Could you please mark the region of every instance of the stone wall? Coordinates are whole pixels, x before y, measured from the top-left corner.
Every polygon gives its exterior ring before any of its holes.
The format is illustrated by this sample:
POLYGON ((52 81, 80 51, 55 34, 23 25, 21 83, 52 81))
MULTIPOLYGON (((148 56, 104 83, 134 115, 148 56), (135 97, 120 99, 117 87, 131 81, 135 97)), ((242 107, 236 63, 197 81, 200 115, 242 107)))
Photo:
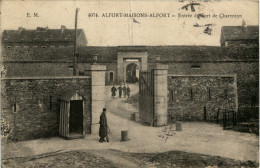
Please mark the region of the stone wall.
POLYGON ((8 77, 16 77, 21 76, 19 77, 26 76, 72 76, 73 74, 73 63, 59 62, 52 63, 44 62, 23 62, 25 63, 19 62, 11 62, 9 63, 3 63, 3 67, 7 70, 5 76, 8 77))
POLYGON ((9 135, 9 139, 14 140, 25 140, 39 138, 43 137, 58 136, 59 128, 59 98, 65 91, 72 90, 77 90, 86 100, 84 106, 86 114, 84 116, 85 133, 88 134, 91 132, 91 91, 90 78, 86 76, 84 77, 32 77, 28 78, 24 77, 14 78, 3 78, 1 81, 1 117, 6 119, 10 123, 13 130, 9 135))
POLYGON ((209 62, 189 62, 169 63, 169 74, 180 75, 236 75, 237 77, 238 104, 238 119, 244 120, 251 117, 257 117, 256 114, 248 114, 251 112, 252 98, 254 96, 256 96, 256 102, 259 102, 259 66, 258 59, 254 61, 240 61, 234 62, 236 61, 214 62, 215 61, 209 62))
MULTIPOLYGON (((218 108, 220 109, 220 112, 222 112, 226 109, 227 111, 232 110, 236 110, 237 106, 237 99, 236 76, 217 76, 209 75, 211 76, 203 75, 172 75, 168 77, 168 110, 169 120, 182 120, 186 121, 203 120, 210 120, 208 121, 216 120, 218 108)), ((219 119, 221 119, 223 115, 219 114, 219 119)))

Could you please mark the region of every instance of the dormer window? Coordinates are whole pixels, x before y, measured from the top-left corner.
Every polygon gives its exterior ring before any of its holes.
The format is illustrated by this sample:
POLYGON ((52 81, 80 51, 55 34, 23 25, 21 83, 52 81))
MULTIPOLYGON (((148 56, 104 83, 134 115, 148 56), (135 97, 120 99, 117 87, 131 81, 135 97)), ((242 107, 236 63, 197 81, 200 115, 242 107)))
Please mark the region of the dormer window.
POLYGON ((93 55, 93 61, 97 61, 98 59, 98 55, 93 55))
POLYGON ((156 55, 156 61, 160 61, 161 56, 160 55, 156 55))
POLYGON ((200 65, 191 65, 191 69, 200 69, 200 65))

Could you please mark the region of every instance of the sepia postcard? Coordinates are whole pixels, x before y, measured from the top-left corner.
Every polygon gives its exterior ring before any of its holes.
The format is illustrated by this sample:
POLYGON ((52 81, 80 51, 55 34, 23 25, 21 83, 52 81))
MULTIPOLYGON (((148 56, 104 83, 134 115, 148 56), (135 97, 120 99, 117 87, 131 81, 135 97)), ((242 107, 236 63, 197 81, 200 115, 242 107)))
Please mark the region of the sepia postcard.
POLYGON ((54 1, 34 0, 0 0, 1 89, 1 168, 57 168, 179 168, 254 168, 259 167, 259 0, 253 0, 102 0, 58 0, 54 1))

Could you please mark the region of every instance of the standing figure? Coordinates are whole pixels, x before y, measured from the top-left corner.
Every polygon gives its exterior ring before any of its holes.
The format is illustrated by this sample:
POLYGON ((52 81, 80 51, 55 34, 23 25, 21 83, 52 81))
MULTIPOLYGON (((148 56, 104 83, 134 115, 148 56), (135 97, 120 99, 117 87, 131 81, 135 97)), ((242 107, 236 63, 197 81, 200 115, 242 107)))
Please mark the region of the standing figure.
POLYGON ((103 111, 101 115, 100 116, 100 120, 99 125, 100 123, 99 134, 100 138, 99 142, 103 143, 105 140, 106 137, 106 141, 109 142, 108 133, 107 117, 106 116, 106 108, 103 108, 103 111))
POLYGON ((111 89, 113 99, 114 97, 115 99, 117 88, 116 90, 115 86, 114 84, 112 88, 111 89))
POLYGON ((125 83, 123 89, 124 99, 126 96, 126 88, 125 83))
POLYGON ((119 92, 119 98, 121 98, 123 87, 122 89, 121 84, 118 88, 119 92))
POLYGON ((128 99, 130 96, 130 89, 128 85, 127 84, 126 92, 128 99))

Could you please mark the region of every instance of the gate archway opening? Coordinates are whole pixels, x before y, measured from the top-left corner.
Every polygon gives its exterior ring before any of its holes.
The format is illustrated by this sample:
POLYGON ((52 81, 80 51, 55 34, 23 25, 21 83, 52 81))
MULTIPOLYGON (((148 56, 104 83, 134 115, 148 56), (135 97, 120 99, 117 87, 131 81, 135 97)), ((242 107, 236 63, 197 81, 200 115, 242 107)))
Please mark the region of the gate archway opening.
POLYGON ((126 82, 129 83, 135 83, 139 81, 139 66, 138 68, 137 64, 133 63, 129 63, 131 64, 127 65, 126 70, 126 82))

